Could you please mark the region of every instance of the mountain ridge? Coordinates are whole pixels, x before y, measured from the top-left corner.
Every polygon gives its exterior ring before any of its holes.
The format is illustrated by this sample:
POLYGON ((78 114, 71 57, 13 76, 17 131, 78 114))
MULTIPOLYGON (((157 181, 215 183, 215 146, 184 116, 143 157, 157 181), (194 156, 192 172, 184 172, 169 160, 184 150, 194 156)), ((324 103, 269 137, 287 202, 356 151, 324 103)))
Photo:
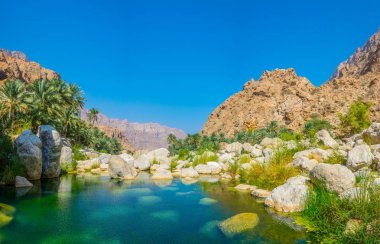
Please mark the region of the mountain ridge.
POLYGON ((227 99, 212 112, 202 129, 202 134, 223 133, 227 136, 233 136, 237 131, 265 127, 272 119, 291 129, 298 130, 303 126, 304 122, 316 114, 323 118, 328 120, 334 125, 338 125, 339 121, 337 113, 347 111, 349 104, 356 99, 361 98, 366 101, 375 102, 370 111, 372 120, 380 117, 380 98, 377 94, 380 88, 380 28, 363 46, 359 48, 345 61, 339 64, 330 79, 319 87, 315 87, 307 78, 298 76, 293 69, 278 69, 271 71, 264 71, 262 75, 257 82, 252 79, 245 84, 242 91, 234 94, 227 99))

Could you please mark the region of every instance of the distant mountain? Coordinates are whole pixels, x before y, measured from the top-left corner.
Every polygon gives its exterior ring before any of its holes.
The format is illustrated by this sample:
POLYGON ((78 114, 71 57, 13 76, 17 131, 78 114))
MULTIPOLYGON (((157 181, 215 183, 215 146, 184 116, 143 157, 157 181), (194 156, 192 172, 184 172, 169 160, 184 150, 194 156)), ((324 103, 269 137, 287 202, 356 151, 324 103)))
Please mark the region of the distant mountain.
POLYGON ((60 78, 59 74, 49 69, 43 67, 39 64, 35 62, 31 62, 24 53, 17 51, 9 51, 4 49, 0 49, 0 85, 7 79, 13 80, 17 79, 29 82, 40 79, 45 79, 52 80, 50 79, 60 78))
MULTIPOLYGON (((179 138, 183 138, 187 136, 183 131, 165 126, 157 123, 131 123, 126 120, 114 119, 110 119, 101 113, 98 117, 97 127, 111 137, 116 137, 126 150, 145 149, 149 150, 167 146, 167 136, 172 133, 179 138)), ((44 79, 51 80, 56 78, 60 78, 60 75, 54 71, 43 67, 39 64, 35 62, 29 61, 28 57, 23 53, 18 51, 11 51, 3 49, 0 49, 0 86, 6 79, 13 80, 18 79, 27 82, 32 82, 35 80, 44 79)), ((84 109, 80 115, 84 121, 87 117, 87 113, 84 109)))
POLYGON ((202 130, 202 134, 223 133, 230 137, 238 131, 250 128, 258 128, 263 127, 273 120, 292 129, 299 129, 314 113, 336 125, 340 122, 336 114, 346 111, 351 103, 359 97, 366 101, 370 101, 374 103, 371 109, 371 115, 373 119, 380 119, 380 113, 380 29, 373 36, 346 61, 341 63, 328 81, 320 87, 316 87, 306 78, 297 76, 294 69, 279 69, 272 71, 265 71, 258 81, 251 80, 245 84, 243 90, 233 95, 214 110, 210 115, 202 130))
MULTIPOLYGON (((131 146, 135 149, 145 149, 150 150, 154 149, 168 146, 167 142, 167 138, 169 134, 174 134, 178 138, 186 138, 186 133, 181 130, 173 128, 168 127, 157 123, 132 123, 125 119, 114 119, 106 117, 104 114, 98 114, 98 120, 95 125, 103 130, 106 128, 112 132, 116 136, 119 132, 119 136, 124 137, 131 146)), ((82 120, 87 120, 87 110, 82 110, 80 116, 82 120)))

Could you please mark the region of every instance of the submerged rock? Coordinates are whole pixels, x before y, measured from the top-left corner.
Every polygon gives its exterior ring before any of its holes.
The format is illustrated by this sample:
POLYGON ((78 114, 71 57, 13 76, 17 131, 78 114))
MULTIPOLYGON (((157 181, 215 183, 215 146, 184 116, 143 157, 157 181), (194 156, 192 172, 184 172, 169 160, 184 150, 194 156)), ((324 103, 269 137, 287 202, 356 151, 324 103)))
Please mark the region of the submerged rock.
POLYGON ((261 189, 254 189, 251 193, 252 196, 259 198, 266 198, 270 196, 272 192, 267 190, 261 189))
POLYGON ((206 198, 203 198, 199 200, 199 204, 204 205, 211 205, 217 203, 217 200, 216 200, 212 198, 204 197, 206 198))
POLYGON ((15 181, 15 187, 33 187, 33 184, 29 182, 26 178, 20 176, 16 176, 15 181))
POLYGON ((26 177, 31 180, 36 180, 41 178, 42 168, 42 143, 39 137, 33 134, 31 130, 26 130, 16 139, 14 144, 17 154, 20 159, 20 163, 25 167, 26 173, 26 177))
POLYGON ((232 237, 237 234, 239 234, 251 229, 255 228, 259 222, 259 218, 257 214, 255 213, 240 213, 220 223, 219 226, 220 230, 228 237, 232 237))

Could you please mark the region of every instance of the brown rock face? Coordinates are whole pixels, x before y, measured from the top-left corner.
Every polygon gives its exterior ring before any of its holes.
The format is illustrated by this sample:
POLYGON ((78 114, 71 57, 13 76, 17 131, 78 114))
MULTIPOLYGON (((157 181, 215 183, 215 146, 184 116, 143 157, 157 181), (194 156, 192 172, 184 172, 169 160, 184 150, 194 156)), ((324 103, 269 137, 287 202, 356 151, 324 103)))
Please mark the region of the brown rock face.
POLYGON ((45 79, 52 80, 50 79, 60 78, 59 74, 51 70, 45 68, 35 62, 30 62, 24 53, 16 51, 8 51, 0 48, 0 85, 7 79, 12 80, 19 79, 28 82, 32 82, 39 79, 45 79))
POLYGON ((202 130, 202 134, 223 133, 230 137, 238 131, 263 127, 273 120, 292 129, 300 129, 303 125, 313 114, 317 114, 336 125, 339 121, 337 116, 338 112, 345 112, 353 101, 360 97, 365 101, 370 101, 374 103, 371 114, 374 119, 380 117, 380 97, 378 93, 380 86, 380 30, 371 37, 363 47, 358 49, 348 60, 340 64, 329 81, 320 87, 315 87, 305 78, 297 76, 293 69, 283 70, 279 69, 271 72, 266 71, 256 83, 252 80, 246 83, 242 91, 229 98, 212 112, 202 130))
MULTIPOLYGON (((102 114, 98 114, 98 120, 95 125, 109 136, 117 138, 121 142, 125 148, 130 150, 137 149, 144 149, 151 150, 159 148, 165 148, 168 146, 167 142, 167 138, 169 134, 174 134, 178 138, 186 138, 186 133, 181 130, 175 128, 171 128, 157 123, 132 123, 125 119, 124 120, 118 119, 111 119, 102 114)), ((87 111, 82 109, 80 117, 84 120, 87 120, 87 111)))

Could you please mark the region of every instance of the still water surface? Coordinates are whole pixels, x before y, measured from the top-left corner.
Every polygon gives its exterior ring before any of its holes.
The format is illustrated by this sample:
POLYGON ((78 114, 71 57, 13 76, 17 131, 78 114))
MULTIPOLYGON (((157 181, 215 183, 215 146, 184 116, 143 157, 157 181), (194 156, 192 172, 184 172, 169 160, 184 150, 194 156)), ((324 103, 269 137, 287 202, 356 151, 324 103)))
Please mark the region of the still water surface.
POLYGON ((220 182, 218 178, 203 176, 196 182, 188 182, 177 179, 170 181, 152 181, 148 173, 141 172, 137 179, 133 181, 119 181, 111 180, 106 176, 83 175, 79 176, 71 175, 61 177, 60 179, 34 182, 34 187, 28 190, 24 189, 0 188, 0 201, 16 207, 14 219, 10 224, 0 229, 0 243, 162 243, 305 243, 306 235, 300 228, 291 224, 286 218, 280 217, 264 207, 262 203, 256 201, 249 194, 235 191, 229 183, 220 182), (251 231, 229 238, 225 237, 217 227, 218 222, 242 212, 254 212, 258 214, 260 219, 259 225, 251 231))

